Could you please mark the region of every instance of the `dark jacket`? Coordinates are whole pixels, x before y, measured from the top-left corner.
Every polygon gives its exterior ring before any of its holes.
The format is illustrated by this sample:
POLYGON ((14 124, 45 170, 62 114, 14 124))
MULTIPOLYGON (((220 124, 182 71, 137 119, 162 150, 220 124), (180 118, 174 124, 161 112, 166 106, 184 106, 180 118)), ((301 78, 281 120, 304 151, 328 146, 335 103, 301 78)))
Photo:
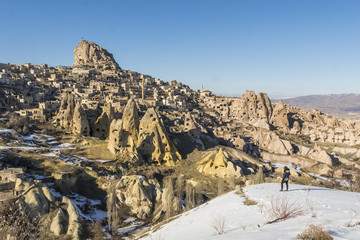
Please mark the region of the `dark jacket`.
POLYGON ((290 176, 290 170, 288 169, 284 171, 282 181, 288 181, 290 176))

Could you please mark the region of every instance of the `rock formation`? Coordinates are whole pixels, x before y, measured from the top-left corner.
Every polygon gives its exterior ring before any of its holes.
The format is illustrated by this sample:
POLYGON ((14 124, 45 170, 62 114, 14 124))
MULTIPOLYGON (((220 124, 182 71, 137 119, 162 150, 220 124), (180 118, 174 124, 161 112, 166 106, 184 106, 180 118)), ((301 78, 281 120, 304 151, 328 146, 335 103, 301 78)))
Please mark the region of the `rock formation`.
POLYGON ((289 132, 290 130, 290 126, 289 121, 287 115, 287 110, 285 106, 282 101, 279 101, 273 110, 273 114, 271 120, 271 124, 281 129, 286 132, 289 132))
POLYGON ((209 154, 203 159, 198 162, 198 168, 199 172, 217 177, 226 178, 236 177, 240 177, 243 176, 240 166, 236 165, 235 163, 230 160, 228 154, 224 153, 224 152, 221 148, 217 153, 213 152, 209 154))
POLYGON ((148 109, 139 123, 139 116, 135 102, 130 98, 124 110, 122 119, 114 119, 110 126, 110 131, 108 149, 115 154, 127 152, 146 161, 153 161, 162 165, 163 164, 171 166, 181 159, 180 155, 167 134, 165 128, 160 120, 156 111, 152 108, 148 109))
POLYGON ((309 151, 308 157, 309 157, 322 163, 324 163, 330 166, 338 164, 337 163, 337 162, 332 160, 331 156, 324 150, 323 150, 316 144, 315 144, 314 148, 310 153, 309 151))
MULTIPOLYGON (((29 190, 18 200, 18 204, 19 204, 30 213, 30 217, 33 218, 38 217, 43 218, 47 218, 47 221, 51 223, 49 227, 51 232, 56 236, 70 236, 72 239, 79 240, 81 239, 81 229, 82 229, 80 216, 79 217, 76 209, 71 200, 64 196, 62 198, 61 207, 54 209, 54 206, 56 206, 56 199, 46 186, 41 185, 39 186, 30 186, 29 190)), ((22 186, 27 182, 18 183, 18 187, 22 186)))
POLYGON ((81 105, 80 101, 79 100, 76 104, 73 115, 72 126, 74 135, 75 134, 79 134, 85 136, 89 136, 90 132, 90 128, 88 120, 84 110, 81 105))
POLYGON ((74 50, 74 54, 75 60, 72 67, 86 67, 86 66, 95 68, 101 70, 119 70, 120 68, 114 59, 112 54, 105 49, 92 42, 82 40, 74 50))
POLYGON ((137 144, 138 150, 144 160, 150 160, 158 163, 163 165, 173 166, 177 161, 181 160, 181 156, 173 144, 168 135, 165 128, 159 118, 158 114, 154 108, 149 108, 140 122, 139 131, 139 135, 137 144))
POLYGON ((131 153, 138 157, 138 154, 136 148, 136 143, 138 139, 139 129, 139 116, 137 108, 135 103, 131 98, 126 105, 123 114, 122 119, 114 119, 110 126, 110 131, 109 138, 108 149, 115 154, 119 152, 124 152, 131 153))
MULTIPOLYGON (((117 206, 127 206, 130 210, 131 213, 141 219, 146 219, 150 217, 153 212, 155 204, 157 198, 161 197, 161 191, 152 184, 144 177, 131 175, 132 176, 124 176, 112 186, 108 186, 113 188, 113 192, 116 196, 115 203, 118 202, 117 206)), ((110 188, 107 192, 111 192, 110 188)))
POLYGON ((260 148, 273 153, 289 155, 293 153, 293 148, 290 142, 286 140, 280 139, 278 135, 275 133, 271 131, 266 131, 260 130, 255 133, 253 137, 256 145, 258 145, 260 148))
POLYGON ((78 215, 75 207, 69 198, 68 198, 64 196, 62 199, 61 203, 61 207, 57 210, 55 215, 51 222, 50 229, 56 236, 67 235, 67 236, 71 236, 71 238, 76 240, 81 239, 81 225, 80 223, 81 221, 78 215))
POLYGON ((73 117, 75 106, 75 101, 74 96, 73 94, 69 92, 65 92, 62 96, 62 98, 60 108, 58 113, 56 117, 56 124, 62 127, 63 128, 71 128, 73 123, 73 117))
POLYGON ((123 122, 123 129, 129 137, 131 137, 135 143, 136 143, 138 139, 139 129, 139 115, 136 104, 133 100, 134 99, 130 99, 127 103, 123 112, 122 120, 123 122))
POLYGON ((193 118, 193 117, 190 112, 187 112, 185 115, 184 127, 184 131, 189 133, 192 137, 197 138, 197 139, 200 138, 201 130, 200 126, 199 126, 193 118))
POLYGON ((238 136, 233 143, 234 147, 241 150, 245 152, 247 152, 247 146, 245 140, 241 138, 238 136))
POLYGON ((273 112, 271 102, 266 93, 259 93, 257 96, 254 91, 246 91, 242 98, 233 101, 230 106, 230 117, 237 119, 242 119, 240 120, 251 122, 255 120, 263 119, 268 123, 273 112))
POLYGON ((111 123, 114 118, 114 111, 111 105, 109 104, 103 107, 102 113, 97 119, 94 124, 93 131, 93 136, 101 139, 105 139, 109 136, 110 126, 111 123))

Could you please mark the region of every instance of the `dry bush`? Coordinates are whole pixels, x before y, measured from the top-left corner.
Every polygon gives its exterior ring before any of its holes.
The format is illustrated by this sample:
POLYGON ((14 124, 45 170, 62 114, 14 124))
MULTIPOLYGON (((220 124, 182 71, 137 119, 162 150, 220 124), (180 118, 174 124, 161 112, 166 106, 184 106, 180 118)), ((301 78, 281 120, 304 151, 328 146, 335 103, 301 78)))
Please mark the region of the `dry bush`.
POLYGON ((345 225, 348 227, 353 227, 359 225, 360 225, 360 221, 356 221, 355 219, 357 218, 358 214, 358 212, 354 210, 352 210, 353 212, 353 216, 351 220, 345 225))
POLYGON ((105 239, 106 235, 105 234, 102 230, 102 226, 100 221, 97 221, 90 223, 88 227, 89 229, 89 235, 90 239, 105 239))
POLYGON ((219 216, 217 218, 216 217, 212 223, 212 226, 214 230, 215 230, 218 235, 222 235, 222 234, 226 233, 226 221, 225 217, 219 216))
POLYGON ((312 218, 316 218, 317 216, 316 212, 314 208, 313 202, 310 200, 308 196, 306 198, 306 202, 309 209, 311 213, 312 218))
POLYGON ((40 220, 35 218, 31 219, 28 213, 23 209, 19 208, 19 206, 13 203, 0 203, 0 239, 22 239, 27 240, 38 239, 40 232, 40 220))
POLYGON ((246 196, 245 197, 244 205, 249 206, 253 205, 257 205, 259 203, 255 201, 250 199, 246 196))
POLYGON ((292 202, 288 199, 286 197, 278 198, 272 198, 270 207, 268 210, 269 218, 272 219, 266 223, 269 224, 295 217, 303 214, 302 208, 296 202, 292 202))
POLYGON ((312 225, 308 225, 310 226, 302 233, 297 235, 297 239, 308 240, 332 240, 333 238, 330 234, 323 231, 321 227, 312 225))

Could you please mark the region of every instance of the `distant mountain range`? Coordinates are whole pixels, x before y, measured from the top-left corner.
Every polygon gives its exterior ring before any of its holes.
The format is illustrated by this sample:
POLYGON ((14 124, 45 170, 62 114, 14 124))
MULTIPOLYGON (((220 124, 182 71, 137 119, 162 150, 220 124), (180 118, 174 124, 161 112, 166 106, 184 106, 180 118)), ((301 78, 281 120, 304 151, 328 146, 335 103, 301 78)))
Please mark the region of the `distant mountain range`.
POLYGON ((304 109, 316 109, 321 111, 332 115, 336 115, 343 118, 360 118, 360 94, 331 94, 329 95, 311 95, 292 98, 280 99, 270 99, 275 103, 281 100, 286 104, 287 104, 304 109))

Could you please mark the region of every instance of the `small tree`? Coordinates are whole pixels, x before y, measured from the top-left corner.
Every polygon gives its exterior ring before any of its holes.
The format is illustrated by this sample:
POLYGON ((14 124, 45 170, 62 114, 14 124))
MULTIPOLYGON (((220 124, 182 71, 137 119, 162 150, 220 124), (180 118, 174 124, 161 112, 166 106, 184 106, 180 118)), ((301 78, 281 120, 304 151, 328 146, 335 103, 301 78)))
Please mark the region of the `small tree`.
POLYGON ((265 176, 263 170, 263 169, 264 168, 260 167, 254 178, 254 184, 258 184, 265 183, 265 176))
POLYGON ((168 177, 166 181, 166 192, 165 190, 166 196, 165 195, 166 201, 166 220, 174 215, 173 207, 174 197, 174 186, 173 188, 174 181, 172 177, 168 177))
POLYGON ((219 196, 223 194, 224 194, 225 190, 224 192, 224 182, 223 178, 219 177, 218 176, 217 187, 218 187, 217 191, 217 195, 219 196))
POLYGON ((181 200, 185 199, 184 198, 185 192, 185 182, 184 175, 180 175, 177 179, 175 183, 175 196, 179 198, 181 200))
POLYGON ((186 209, 189 210, 195 207, 195 191, 193 185, 191 183, 187 183, 186 186, 186 209))

